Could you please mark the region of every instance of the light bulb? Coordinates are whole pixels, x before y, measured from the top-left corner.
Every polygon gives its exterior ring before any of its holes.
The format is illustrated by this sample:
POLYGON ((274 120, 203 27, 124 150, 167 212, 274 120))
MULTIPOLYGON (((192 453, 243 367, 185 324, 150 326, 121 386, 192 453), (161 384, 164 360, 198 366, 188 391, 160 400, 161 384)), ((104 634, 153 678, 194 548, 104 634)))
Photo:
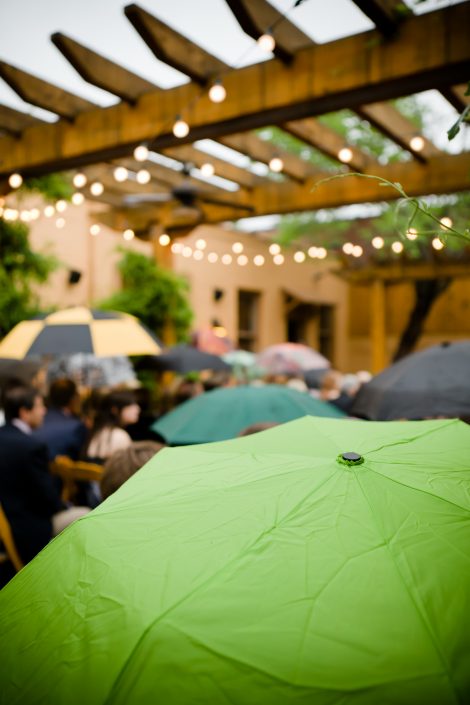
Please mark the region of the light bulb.
POLYGON ((176 242, 171 245, 171 249, 172 253, 176 254, 180 254, 182 251, 183 247, 181 243, 177 242, 176 242))
POLYGON ((272 52, 276 45, 275 40, 271 33, 268 31, 262 35, 257 39, 257 43, 260 48, 264 51, 268 52, 272 52))
POLYGON ((87 182, 87 178, 85 174, 81 173, 76 173, 73 178, 73 185, 77 188, 81 188, 85 186, 87 182))
POLYGON ((201 238, 196 241, 195 246, 198 250, 204 250, 206 247, 207 242, 203 239, 201 238))
POLYGON ((453 224, 452 218, 445 216, 440 219, 440 223, 441 229, 445 230, 451 228, 452 228, 453 224))
POLYGON ((349 255, 352 254, 354 247, 353 243, 347 242, 343 245, 342 249, 344 253, 349 255))
POLYGON ((191 247, 189 246, 184 246, 182 250, 182 253, 183 257, 188 258, 192 256, 193 251, 191 247))
POLYGON ((236 254, 242 253, 244 248, 242 243, 238 242, 235 242, 232 246, 232 251, 236 254))
POLYGON ((214 166, 210 163, 205 163, 201 166, 200 170, 202 175, 206 177, 210 177, 214 175, 215 171, 214 166))
POLYGON ((55 212, 55 210, 54 206, 50 205, 47 205, 44 209, 44 213, 45 217, 49 218, 53 216, 55 212))
POLYGON ((144 145, 138 145, 134 150, 133 155, 135 160, 139 162, 141 162, 145 161, 148 157, 149 152, 148 148, 144 145))
POLYGON ((61 217, 56 220, 56 227, 59 229, 63 228, 65 225, 65 219, 61 217))
POLYGON ((358 258, 359 257, 363 254, 363 248, 359 245, 354 245, 351 253, 354 257, 358 258))
POLYGON ((272 255, 276 255, 280 253, 281 249, 278 243, 272 243, 269 247, 269 253, 272 255))
POLYGON ((114 170, 113 174, 114 178, 117 182, 123 182, 127 180, 129 174, 128 173, 128 169, 122 166, 117 166, 114 170))
POLYGON ((30 213, 28 210, 24 210, 20 212, 20 220, 23 222, 28 222, 31 220, 30 213))
POLYGON ((104 189, 104 187, 102 183, 98 181, 94 182, 90 185, 90 190, 91 194, 95 196, 99 196, 103 193, 104 189))
POLYGON ((193 257, 194 259, 199 261, 203 259, 204 255, 203 251, 201 250, 196 249, 193 254, 193 257))
POLYGON ((272 171, 277 173, 281 172, 284 166, 283 160, 279 157, 273 157, 269 162, 269 167, 272 171))
POLYGON ((437 237, 432 240, 432 245, 435 250, 439 250, 443 249, 444 245, 444 243, 437 237))
POLYGON ((338 158, 341 162, 346 163, 352 162, 351 161, 353 157, 353 154, 352 150, 348 147, 343 147, 345 148, 340 149, 338 153, 338 158))
POLYGON ((142 169, 138 171, 136 175, 136 179, 139 184, 148 184, 151 178, 151 175, 149 171, 145 169, 142 169))
POLYGON ((378 236, 377 236, 372 239, 372 243, 373 247, 377 249, 381 249, 384 245, 384 241, 382 237, 378 236))
POLYGON ((84 201, 84 195, 81 193, 77 192, 72 195, 72 203, 75 205, 81 205, 84 201))
POLYGON ((123 233, 123 238, 127 241, 131 241, 133 238, 134 240, 135 235, 134 231, 131 229, 126 229, 123 233))
POLYGON ((422 136, 418 135, 417 135, 413 137, 412 137, 409 143, 410 147, 413 151, 419 152, 422 151, 425 145, 425 142, 422 136))
POLYGON ((414 228, 409 228, 406 233, 406 237, 410 240, 412 241, 416 239, 418 237, 418 233, 416 229, 414 228))
POLYGON ((322 259, 326 258, 328 253, 327 252, 326 248, 322 247, 318 247, 320 248, 317 248, 317 258, 322 259))
POLYGON ((181 118, 177 118, 173 126, 173 131, 172 129, 174 135, 179 138, 183 138, 188 135, 189 131, 189 127, 187 123, 183 120, 181 118))
POLYGON ((262 266, 264 263, 265 262, 265 258, 261 255, 256 255, 253 260, 255 266, 262 266))
POLYGON ((284 262, 284 257, 282 254, 278 253, 279 254, 274 255, 273 260, 274 264, 279 265, 283 264, 284 262))
POLYGON ((211 87, 209 91, 209 97, 212 102, 217 103, 223 102, 225 99, 227 94, 226 90, 221 81, 215 81, 211 87))
POLYGON ((308 250, 308 255, 312 258, 316 258, 318 255, 318 248, 315 246, 311 246, 308 250))
POLYGON ((305 261, 306 257, 305 253, 301 251, 296 251, 294 254, 294 259, 297 263, 301 263, 305 261))
POLYGON ((399 254, 403 251, 404 247, 402 243, 398 241, 396 241, 392 243, 391 247, 394 253, 399 254))
POLYGON ((218 261, 218 257, 217 253, 213 252, 210 252, 207 257, 208 261, 211 263, 215 263, 218 261))
POLYGON ((61 213, 65 211, 67 208, 67 204, 65 200, 58 200, 55 205, 56 211, 61 213))
POLYGON ((38 208, 32 208, 30 212, 30 218, 31 220, 35 220, 39 218, 40 214, 40 212, 38 208))
POLYGON ((159 244, 162 246, 166 246, 170 244, 170 238, 168 234, 164 233, 160 235, 159 240, 159 244))
POLYGON ((246 255, 242 254, 241 254, 237 257, 237 261, 238 265, 243 266, 245 266, 248 262, 248 258, 246 255))
POLYGON ((99 234, 101 229, 99 225, 98 224, 94 224, 90 226, 90 233, 92 236, 96 236, 99 234))
POLYGON ((232 263, 232 256, 229 254, 224 254, 221 259, 221 260, 224 265, 228 265, 232 263))
POLYGON ((23 180, 22 176, 18 173, 14 173, 9 176, 8 182, 11 188, 18 188, 22 185, 23 181, 23 180))

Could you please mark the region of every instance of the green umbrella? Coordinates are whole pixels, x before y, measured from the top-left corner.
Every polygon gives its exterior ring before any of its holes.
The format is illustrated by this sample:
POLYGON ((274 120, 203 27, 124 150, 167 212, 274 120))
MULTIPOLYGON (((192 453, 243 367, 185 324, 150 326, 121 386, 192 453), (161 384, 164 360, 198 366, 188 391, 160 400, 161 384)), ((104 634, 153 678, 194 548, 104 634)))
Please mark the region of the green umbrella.
POLYGON ((0 592, 0 702, 10 705, 203 705, 443 705, 468 702, 470 687, 470 471, 468 455, 470 428, 459 421, 388 422, 337 421, 307 417, 258 434, 226 442, 164 450, 99 507, 58 536, 0 592), (342 459, 344 451, 358 454, 342 459))
POLYGON ((331 404, 314 398, 307 393, 294 390, 282 385, 250 386, 246 384, 235 387, 220 388, 206 393, 185 402, 155 422, 151 428, 163 438, 166 443, 173 445, 184 445, 220 441, 236 437, 242 430, 253 424, 265 422, 283 423, 307 415, 337 418, 344 418, 345 414, 331 404))

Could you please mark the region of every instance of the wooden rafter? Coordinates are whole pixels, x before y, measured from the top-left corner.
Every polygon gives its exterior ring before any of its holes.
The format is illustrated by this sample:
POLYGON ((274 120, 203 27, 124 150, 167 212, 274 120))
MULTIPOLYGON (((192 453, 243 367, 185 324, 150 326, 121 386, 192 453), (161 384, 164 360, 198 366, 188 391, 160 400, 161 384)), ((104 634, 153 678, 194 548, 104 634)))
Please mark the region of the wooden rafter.
POLYGON ((145 92, 157 90, 157 86, 72 39, 61 33, 55 33, 50 37, 54 44, 84 80, 119 97, 123 100, 133 103, 145 92))
POLYGON ((467 84, 463 84, 455 86, 446 88, 441 90, 442 95, 446 98, 451 105, 460 113, 470 104, 470 96, 465 94, 467 90, 467 84))
POLYGON ((361 10, 375 25, 380 32, 386 37, 391 37, 397 30, 400 20, 404 18, 403 11, 403 7, 404 3, 400 0, 354 0, 354 2, 361 10))
POLYGON ((246 34, 255 40, 267 31, 270 31, 276 43, 273 54, 287 64, 291 62, 296 52, 312 44, 312 40, 297 27, 265 0, 226 0, 240 26, 246 34))
POLYGON ((262 183, 262 179, 246 170, 201 151, 189 145, 184 145, 179 147, 175 147, 164 150, 166 155, 184 163, 191 163, 200 168, 205 163, 211 163, 214 167, 216 175, 232 181, 249 189, 262 183))
POLYGON ((93 103, 75 95, 3 61, 0 61, 0 75, 11 88, 26 102, 54 113, 66 119, 73 120, 78 114, 96 107, 93 103))
POLYGON ((42 121, 35 117, 9 107, 8 106, 0 105, 0 132, 5 132, 14 135, 18 137, 22 131, 31 126, 40 124, 42 121))
POLYGON ((142 38, 157 58, 188 76, 197 83, 204 85, 213 78, 226 71, 227 65, 162 22, 134 3, 125 7, 124 11, 126 16, 142 38))

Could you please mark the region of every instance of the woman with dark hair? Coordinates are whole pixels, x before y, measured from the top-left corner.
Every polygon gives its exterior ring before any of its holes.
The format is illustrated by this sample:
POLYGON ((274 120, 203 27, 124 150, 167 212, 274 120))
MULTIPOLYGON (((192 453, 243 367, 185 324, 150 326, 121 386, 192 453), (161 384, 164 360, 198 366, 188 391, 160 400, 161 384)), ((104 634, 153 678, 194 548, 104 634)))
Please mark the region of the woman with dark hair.
POLYGON ((140 414, 140 408, 133 393, 127 390, 112 392, 103 397, 99 405, 91 430, 89 439, 85 451, 87 458, 97 462, 102 463, 116 451, 126 448, 131 444, 131 437, 123 427, 137 422, 140 414))

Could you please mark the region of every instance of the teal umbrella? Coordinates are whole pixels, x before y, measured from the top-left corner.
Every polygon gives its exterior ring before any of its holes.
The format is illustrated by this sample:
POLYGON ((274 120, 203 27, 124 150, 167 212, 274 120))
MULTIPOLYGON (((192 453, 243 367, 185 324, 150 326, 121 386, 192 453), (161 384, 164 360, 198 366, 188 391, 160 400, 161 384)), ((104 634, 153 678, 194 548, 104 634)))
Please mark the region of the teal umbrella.
POLYGON ((184 445, 220 441, 236 437, 241 431, 252 424, 266 422, 283 423, 307 415, 340 418, 344 418, 345 414, 332 405, 314 398, 307 393, 294 390, 282 385, 273 385, 257 386, 241 385, 236 387, 229 387, 213 390, 185 402, 161 418, 152 425, 151 429, 162 437, 169 445, 184 445))
POLYGON ((9 705, 229 705, 444 705, 468 702, 470 684, 470 428, 458 420, 380 423, 307 417, 258 434, 226 442, 164 450, 100 506, 53 541, 0 592, 0 702, 9 705))

